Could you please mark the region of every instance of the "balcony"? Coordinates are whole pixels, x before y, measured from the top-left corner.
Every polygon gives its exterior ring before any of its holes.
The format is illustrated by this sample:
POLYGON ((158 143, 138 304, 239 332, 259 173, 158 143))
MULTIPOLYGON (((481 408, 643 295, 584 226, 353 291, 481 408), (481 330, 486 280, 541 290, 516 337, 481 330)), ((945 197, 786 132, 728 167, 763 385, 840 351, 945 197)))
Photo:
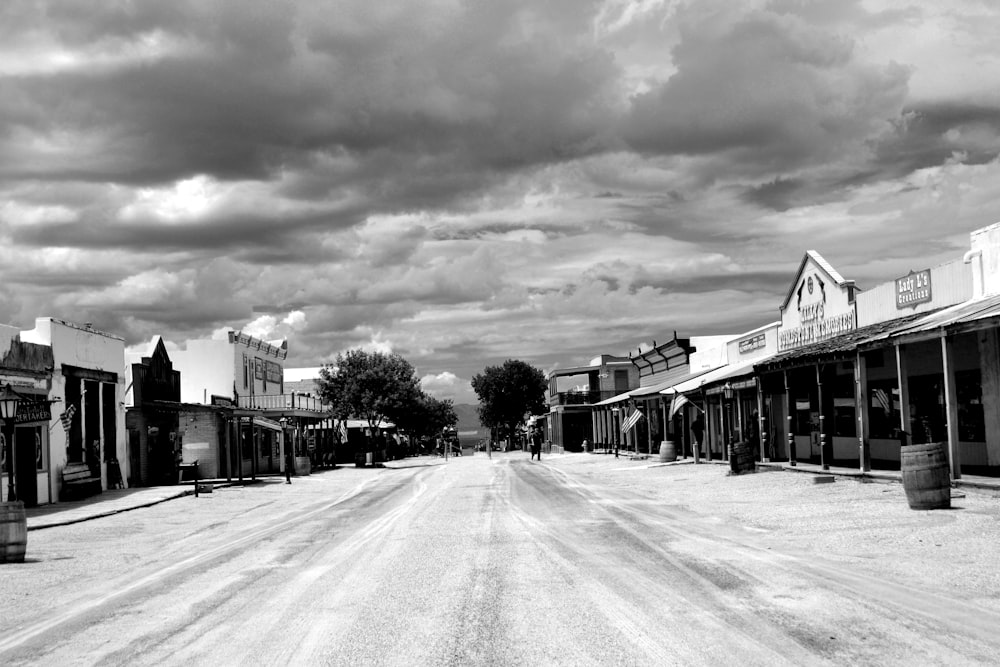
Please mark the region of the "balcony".
POLYGON ((577 391, 561 392, 549 395, 549 406, 562 405, 591 405, 610 398, 622 392, 606 391, 577 391))
POLYGON ((291 411, 298 410, 319 413, 325 413, 329 411, 329 407, 325 405, 321 399, 296 393, 271 395, 240 396, 238 400, 238 407, 244 409, 250 409, 266 411, 291 411))

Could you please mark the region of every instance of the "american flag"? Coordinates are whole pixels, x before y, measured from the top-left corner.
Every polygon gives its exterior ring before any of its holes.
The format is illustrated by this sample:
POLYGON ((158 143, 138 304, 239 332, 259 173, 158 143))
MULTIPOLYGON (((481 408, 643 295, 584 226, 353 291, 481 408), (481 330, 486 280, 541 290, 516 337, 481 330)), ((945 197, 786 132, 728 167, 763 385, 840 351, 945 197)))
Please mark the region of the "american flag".
POLYGON ((641 410, 637 408, 626 418, 622 425, 622 432, 624 433, 636 425, 640 419, 644 416, 641 410))
POLYGON ((71 428, 73 419, 76 412, 76 405, 70 405, 60 416, 60 421, 64 430, 68 435, 71 428))
POLYGON ((883 410, 886 415, 890 415, 892 411, 892 407, 887 394, 884 389, 875 389, 873 393, 875 399, 883 410))
POLYGON ((339 424, 339 430, 340 440, 342 443, 346 443, 348 439, 348 433, 347 429, 346 424, 342 419, 339 424))

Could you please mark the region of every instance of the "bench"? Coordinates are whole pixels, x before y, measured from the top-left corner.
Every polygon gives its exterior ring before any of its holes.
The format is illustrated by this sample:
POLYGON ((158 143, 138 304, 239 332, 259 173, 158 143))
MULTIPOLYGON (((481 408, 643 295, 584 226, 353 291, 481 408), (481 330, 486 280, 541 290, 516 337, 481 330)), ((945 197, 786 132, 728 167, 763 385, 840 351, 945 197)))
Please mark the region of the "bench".
POLYGON ((62 480, 61 499, 81 498, 101 493, 102 489, 101 477, 93 475, 90 467, 84 463, 67 463, 62 470, 62 480))

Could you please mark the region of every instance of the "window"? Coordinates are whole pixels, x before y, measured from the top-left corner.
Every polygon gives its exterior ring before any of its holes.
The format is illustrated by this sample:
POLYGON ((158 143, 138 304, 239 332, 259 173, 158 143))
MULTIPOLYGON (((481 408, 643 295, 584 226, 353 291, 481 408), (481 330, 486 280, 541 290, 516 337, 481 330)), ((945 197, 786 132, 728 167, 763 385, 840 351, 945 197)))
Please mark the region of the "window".
POLYGON ((794 397, 792 406, 794 419, 794 435, 809 435, 814 431, 819 431, 819 426, 818 411, 813 411, 809 395, 800 395, 794 397))
POLYGON ((958 416, 958 434, 959 440, 967 442, 985 442, 985 426, 982 399, 981 373, 979 369, 955 372, 956 393, 958 416))
POLYGON ((835 375, 831 388, 833 392, 833 416, 832 435, 842 437, 856 437, 857 433, 856 422, 855 386, 853 372, 835 375))
POLYGON ((895 379, 888 379, 869 382, 866 404, 869 423, 869 437, 874 438, 897 438, 900 420, 899 403, 899 392, 895 385, 895 379))
POLYGON ((244 389, 248 388, 249 384, 249 361, 247 355, 243 353, 243 387, 244 389))

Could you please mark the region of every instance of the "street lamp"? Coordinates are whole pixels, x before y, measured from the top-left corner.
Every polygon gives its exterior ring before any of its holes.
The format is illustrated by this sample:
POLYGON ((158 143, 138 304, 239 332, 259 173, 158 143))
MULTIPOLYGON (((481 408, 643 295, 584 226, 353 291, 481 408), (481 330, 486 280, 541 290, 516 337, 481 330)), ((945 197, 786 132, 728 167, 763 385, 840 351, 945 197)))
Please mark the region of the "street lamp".
POLYGON ((611 435, 612 443, 608 443, 616 450, 618 449, 618 439, 620 436, 619 407, 616 406, 611 408, 613 414, 611 435))
POLYGON ((279 421, 281 427, 282 439, 282 443, 285 453, 285 462, 286 484, 291 484, 291 463, 292 459, 290 452, 289 443, 287 442, 285 430, 287 426, 288 420, 286 417, 281 417, 279 421))
POLYGON ((0 416, 3 420, 5 426, 10 424, 10 437, 6 438, 6 449, 5 453, 8 471, 8 502, 16 501, 16 494, 14 484, 13 446, 14 430, 13 426, 20 398, 8 382, 0 395, 0 416))

